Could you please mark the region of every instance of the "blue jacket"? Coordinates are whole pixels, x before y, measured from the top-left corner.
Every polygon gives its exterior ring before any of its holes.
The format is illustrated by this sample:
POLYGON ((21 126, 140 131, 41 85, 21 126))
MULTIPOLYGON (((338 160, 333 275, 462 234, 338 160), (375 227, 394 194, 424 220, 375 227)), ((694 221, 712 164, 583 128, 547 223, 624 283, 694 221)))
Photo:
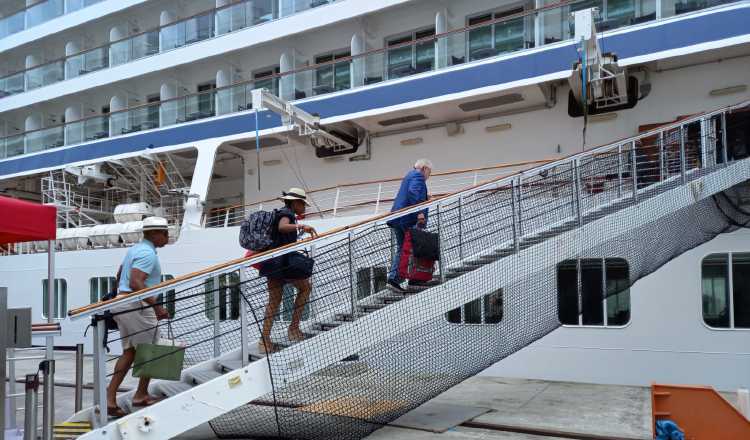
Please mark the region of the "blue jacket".
MULTIPOLYGON (((427 200, 428 196, 426 183, 424 177, 419 170, 413 169, 403 179, 399 190, 392 206, 391 212, 392 212, 418 204, 427 200)), ((416 225, 417 221, 418 211, 390 221, 387 224, 392 227, 410 228, 416 225)), ((426 220, 428 214, 427 209, 421 211, 425 216, 426 220)))

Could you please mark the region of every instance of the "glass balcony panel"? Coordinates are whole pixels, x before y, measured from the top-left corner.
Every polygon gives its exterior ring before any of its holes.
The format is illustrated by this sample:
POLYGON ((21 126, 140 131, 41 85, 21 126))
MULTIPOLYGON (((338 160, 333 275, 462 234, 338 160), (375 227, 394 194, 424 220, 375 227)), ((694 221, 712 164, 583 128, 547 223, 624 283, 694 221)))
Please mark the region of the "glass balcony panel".
POLYGON ((174 24, 163 27, 160 32, 160 39, 161 51, 164 51, 180 47, 185 45, 185 28, 186 30, 185 22, 179 22, 174 24))
POLYGON ((492 25, 487 25, 482 27, 473 29, 468 32, 468 44, 470 61, 481 59, 496 55, 493 48, 492 33, 492 25))
POLYGON ((81 75, 103 69, 109 67, 109 51, 107 47, 102 47, 87 52, 83 54, 83 66, 79 73, 81 75))
POLYGON ((246 14, 248 24, 255 25, 273 20, 279 17, 278 16, 276 5, 279 4, 274 0, 252 0, 247 2, 247 10, 246 14))
POLYGON ((62 61, 52 63, 43 65, 26 71, 26 90, 30 90, 61 81, 64 79, 63 67, 64 65, 62 61))
POLYGON ((0 80, 0 97, 2 97, 16 94, 21 93, 25 91, 24 82, 25 76, 23 72, 20 72, 15 74, 8 76, 0 80))
POLYGON ((438 39, 437 44, 439 56, 438 61, 440 66, 450 66, 462 64, 466 62, 466 58, 467 46, 465 33, 457 33, 447 35, 438 39))
POLYGON ((151 31, 136 36, 131 39, 131 58, 133 60, 156 54, 159 52, 159 35, 158 31, 151 31))
MULTIPOLYGON (((293 81, 294 96, 290 97, 294 100, 304 99, 313 96, 315 93, 316 82, 315 74, 315 70, 308 70, 310 69, 297 72, 290 76, 293 81)), ((282 78, 282 82, 287 78, 282 78)))
POLYGON ((365 72, 363 82, 364 86, 378 83, 386 80, 385 60, 388 56, 386 52, 374 52, 376 53, 369 54, 363 57, 365 66, 364 65, 365 72))
POLYGON ((66 0, 65 3, 65 11, 68 13, 76 11, 81 9, 85 7, 84 0, 66 0))
POLYGON ((241 3, 216 11, 216 35, 221 35, 241 29, 247 26, 247 13, 252 10, 249 7, 253 2, 241 2, 241 3))
POLYGON ((7 158, 12 157, 24 154, 24 135, 16 135, 16 136, 5 137, 5 152, 7 158))
POLYGON ((109 115, 101 116, 88 119, 83 122, 84 126, 84 137, 85 141, 92 141, 109 137, 109 115))
POLYGON ((85 60, 85 56, 82 54, 69 57, 65 61, 65 78, 68 79, 74 78, 80 76, 81 72, 84 68, 85 60))
POLYGON ((533 42, 527 43, 526 39, 525 24, 525 18, 521 17, 501 22, 494 25, 494 47, 497 54, 515 51, 529 47, 533 47, 533 42))
POLYGON ((24 30, 25 22, 25 11, 21 11, 4 18, 0 19, 0 38, 8 36, 24 30))
POLYGON ((130 57, 132 40, 127 39, 110 44, 109 49, 109 54, 110 66, 116 66, 122 64, 128 63, 132 59, 130 57))
POLYGON ((75 122, 66 123, 64 132, 65 140, 65 145, 75 145, 83 142, 85 138, 84 129, 85 125, 85 121, 75 121, 75 122))
MULTIPOLYGON (((541 27, 540 36, 542 45, 550 44, 566 40, 571 38, 570 32, 571 18, 567 12, 567 8, 553 8, 539 13, 539 22, 541 27)), ((546 0, 546 4, 550 4, 556 2, 556 0, 546 0)))
POLYGON ((31 7, 26 10, 26 29, 48 21, 63 14, 64 10, 63 0, 48 0, 31 7))
POLYGON ((185 44, 190 44, 210 38, 213 36, 213 14, 209 13, 192 18, 188 20, 184 23, 185 27, 185 44))
POLYGON ((433 70, 435 66, 435 41, 427 41, 416 45, 415 52, 415 73, 420 73, 433 70))

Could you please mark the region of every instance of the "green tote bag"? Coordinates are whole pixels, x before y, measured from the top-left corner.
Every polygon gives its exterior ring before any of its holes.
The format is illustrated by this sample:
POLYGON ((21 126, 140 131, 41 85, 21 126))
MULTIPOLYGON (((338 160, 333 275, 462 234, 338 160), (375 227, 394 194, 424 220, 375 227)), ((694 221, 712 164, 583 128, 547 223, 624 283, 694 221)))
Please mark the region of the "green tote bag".
POLYGON ((133 372, 133 377, 148 377, 154 379, 159 379, 176 381, 180 380, 183 366, 185 349, 183 346, 177 344, 172 334, 171 321, 168 321, 168 339, 160 339, 158 344, 137 344, 133 372))

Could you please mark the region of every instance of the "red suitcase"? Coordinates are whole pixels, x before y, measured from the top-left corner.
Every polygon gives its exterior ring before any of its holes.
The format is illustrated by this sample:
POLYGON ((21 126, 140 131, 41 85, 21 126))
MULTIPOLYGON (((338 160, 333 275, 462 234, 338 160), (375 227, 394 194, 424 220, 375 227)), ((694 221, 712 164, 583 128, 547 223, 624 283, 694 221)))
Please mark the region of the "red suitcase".
POLYGON ((434 260, 423 258, 417 258, 413 256, 411 234, 410 230, 406 230, 401 255, 399 262, 399 276, 403 279, 413 281, 424 282, 431 281, 433 277, 435 262, 434 260))

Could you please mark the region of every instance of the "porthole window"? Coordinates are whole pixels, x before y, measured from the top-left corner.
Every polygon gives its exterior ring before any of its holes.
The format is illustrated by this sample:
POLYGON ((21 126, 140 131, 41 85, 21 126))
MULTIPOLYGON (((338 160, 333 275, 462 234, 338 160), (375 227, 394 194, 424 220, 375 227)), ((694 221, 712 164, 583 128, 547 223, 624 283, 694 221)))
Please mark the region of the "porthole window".
POLYGON ((619 258, 596 258, 594 259, 580 259, 564 261, 557 265, 558 318, 563 325, 580 326, 622 326, 627 324, 630 319, 629 267, 626 260, 619 258))
POLYGON ((498 289, 492 293, 465 304, 461 307, 449 311, 446 315, 448 322, 454 324, 473 324, 477 325, 486 324, 497 324, 501 322, 503 317, 503 289, 498 289))
POLYGON ((702 284, 702 312, 704 321, 708 326, 716 328, 750 328, 750 253, 721 253, 709 255, 703 259, 701 268, 702 284))

